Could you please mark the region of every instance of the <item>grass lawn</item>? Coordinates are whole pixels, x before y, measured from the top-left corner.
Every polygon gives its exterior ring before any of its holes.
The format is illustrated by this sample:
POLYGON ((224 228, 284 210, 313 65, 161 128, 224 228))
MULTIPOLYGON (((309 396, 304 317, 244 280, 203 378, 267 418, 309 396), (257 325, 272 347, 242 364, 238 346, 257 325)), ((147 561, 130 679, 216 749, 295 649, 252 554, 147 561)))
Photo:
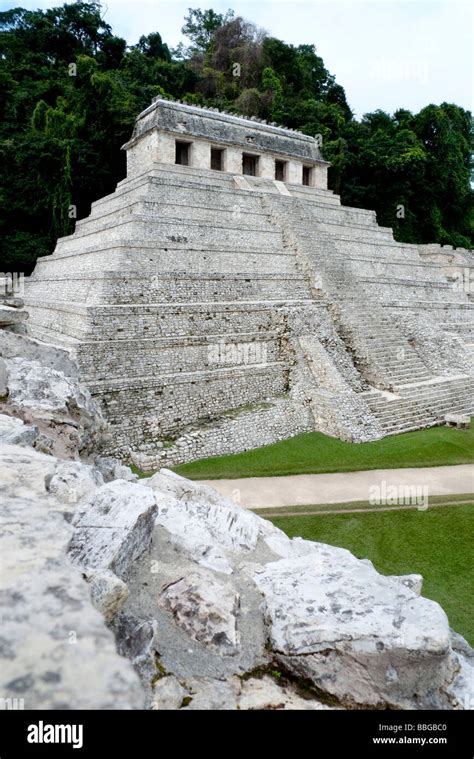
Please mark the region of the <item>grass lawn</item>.
POLYGON ((397 574, 420 573, 424 576, 423 595, 439 602, 447 614, 452 628, 461 634, 474 646, 474 618, 472 604, 474 581, 474 565, 472 559, 474 540, 474 501, 470 504, 436 508, 425 511, 409 510, 376 513, 312 516, 278 517, 271 520, 291 537, 297 536, 346 548, 360 558, 370 558, 378 571, 384 574, 397 574))
POLYGON ((315 473, 341 472, 376 469, 450 465, 474 462, 474 425, 472 420, 468 430, 459 430, 443 426, 388 437, 373 442, 358 444, 341 441, 318 432, 306 433, 278 443, 238 454, 208 458, 173 467, 176 472, 191 479, 215 479, 315 473))
MULTIPOLYGON (((267 518, 286 516, 295 516, 337 512, 344 511, 367 511, 374 512, 378 510, 383 511, 390 510, 401 510, 399 505, 389 506, 385 505, 379 506, 373 504, 368 501, 351 501, 349 502, 341 502, 326 504, 301 505, 291 506, 284 506, 261 508, 253 508, 252 511, 260 516, 267 518)), ((452 494, 432 496, 429 497, 429 507, 438 507, 465 504, 472 504, 474 499, 473 492, 466 494, 452 494)), ((402 508, 417 508, 416 504, 412 506, 409 505, 402 508)))

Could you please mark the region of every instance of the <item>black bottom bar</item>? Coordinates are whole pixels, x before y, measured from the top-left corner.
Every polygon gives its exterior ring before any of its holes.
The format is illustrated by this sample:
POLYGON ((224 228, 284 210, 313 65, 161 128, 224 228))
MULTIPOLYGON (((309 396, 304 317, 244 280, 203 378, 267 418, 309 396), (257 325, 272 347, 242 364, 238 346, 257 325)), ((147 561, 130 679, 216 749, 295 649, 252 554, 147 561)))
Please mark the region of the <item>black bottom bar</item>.
POLYGON ((399 757, 455 757, 459 759, 472 759, 474 755, 474 742, 472 738, 472 712, 410 711, 346 711, 296 712, 292 711, 224 712, 163 711, 159 712, 93 712, 72 710, 63 712, 33 711, 0 711, 0 759, 15 759, 33 756, 100 756, 135 757, 141 755, 195 756, 195 752, 220 755, 242 753, 242 757, 260 750, 262 756, 281 755, 292 747, 292 755, 310 752, 311 757, 399 757))

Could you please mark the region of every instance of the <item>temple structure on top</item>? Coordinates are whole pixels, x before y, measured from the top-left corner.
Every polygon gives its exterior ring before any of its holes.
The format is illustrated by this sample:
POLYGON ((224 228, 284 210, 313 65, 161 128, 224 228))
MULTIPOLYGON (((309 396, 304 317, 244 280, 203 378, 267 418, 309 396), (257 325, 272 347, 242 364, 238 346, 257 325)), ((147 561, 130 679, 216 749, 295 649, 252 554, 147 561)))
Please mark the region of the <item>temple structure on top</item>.
POLYGON ((170 165, 176 164, 204 170, 211 169, 235 175, 245 175, 327 189, 327 162, 323 160, 316 139, 298 132, 262 122, 220 112, 156 98, 151 106, 141 113, 137 120, 131 140, 123 146, 127 151, 127 175, 131 177, 148 169, 151 163, 155 161, 170 165))
POLYGON ((138 118, 127 150, 127 176, 111 195, 94 202, 89 218, 78 221, 73 235, 59 240, 53 255, 40 258, 26 286, 29 334, 35 338, 69 348, 90 391, 100 401, 111 426, 110 453, 131 460, 146 469, 202 457, 246 450, 315 429, 356 443, 444 422, 446 415, 474 413, 472 382, 474 371, 473 251, 395 242, 391 229, 378 226, 374 211, 341 206, 339 197, 327 189, 327 168, 316 139, 272 124, 157 98, 138 118))

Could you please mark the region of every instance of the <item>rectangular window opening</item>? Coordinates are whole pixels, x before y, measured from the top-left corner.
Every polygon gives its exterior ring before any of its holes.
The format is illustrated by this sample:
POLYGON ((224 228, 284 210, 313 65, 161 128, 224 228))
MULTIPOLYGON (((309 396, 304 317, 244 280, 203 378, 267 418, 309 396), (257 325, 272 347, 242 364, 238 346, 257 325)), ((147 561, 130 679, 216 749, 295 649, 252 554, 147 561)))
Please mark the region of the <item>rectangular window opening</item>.
POLYGON ((176 140, 175 163, 180 165, 189 166, 190 160, 190 149, 191 143, 187 142, 181 141, 176 140))
POLYGON ((210 166, 212 170, 223 171, 223 167, 224 149, 218 148, 211 148, 211 162, 210 166))
POLYGON ((242 174, 250 176, 258 176, 258 156, 253 155, 251 154, 243 153, 242 160, 242 174))
POLYGON ((285 182, 287 178, 287 161, 275 160, 275 180, 285 182))
POLYGON ((302 173, 302 184, 306 186, 312 186, 312 176, 313 168, 309 166, 303 166, 302 173))

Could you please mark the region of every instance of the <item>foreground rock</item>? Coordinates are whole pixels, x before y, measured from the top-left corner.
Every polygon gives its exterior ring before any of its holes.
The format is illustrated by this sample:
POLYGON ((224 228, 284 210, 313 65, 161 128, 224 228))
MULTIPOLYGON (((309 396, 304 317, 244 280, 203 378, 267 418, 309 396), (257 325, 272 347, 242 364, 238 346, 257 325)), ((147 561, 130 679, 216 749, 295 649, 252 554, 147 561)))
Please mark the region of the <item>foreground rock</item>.
POLYGON ((272 678, 268 676, 260 678, 251 678, 242 682, 241 691, 238 703, 240 709, 247 710, 277 709, 292 710, 323 710, 331 708, 312 698, 303 698, 297 693, 295 688, 283 687, 272 678))
POLYGON ((225 680, 219 680, 208 678, 191 678, 179 681, 175 676, 167 676, 160 679, 155 687, 151 708, 155 710, 171 710, 182 709, 186 711, 199 710, 322 710, 330 709, 312 696, 302 697, 296 688, 287 682, 282 683, 267 674, 243 679, 235 676, 225 680))
POLYGON ((229 574, 233 572, 232 562, 226 555, 226 550, 232 553, 253 550, 258 540, 259 530, 258 522, 252 513, 236 507, 211 488, 191 482, 163 468, 160 473, 144 481, 143 485, 152 489, 155 493, 158 510, 156 524, 165 528, 177 550, 181 550, 200 565, 222 573, 229 574))
POLYGON ((6 305, 0 303, 0 328, 7 328, 17 327, 28 319, 28 314, 25 312, 13 307, 6 305))
POLYGON ((265 597, 265 614, 268 623, 272 648, 288 668, 346 704, 362 704, 374 707, 413 708, 449 708, 451 703, 444 693, 444 687, 454 679, 457 663, 450 646, 450 632, 447 618, 439 605, 419 596, 409 589, 378 574, 373 567, 356 559, 346 551, 314 544, 313 551, 300 558, 290 558, 268 564, 264 572, 255 575, 255 581, 265 597))
MULTIPOLYGON (((79 571, 69 563, 66 552, 73 531, 59 511, 49 507, 53 500, 48 494, 28 498, 18 495, 12 497, 4 491, 1 498, 1 537, 2 570, 0 574, 0 592, 2 619, 0 646, 0 691, 4 699, 23 699, 24 709, 137 709, 143 706, 143 693, 137 677, 128 661, 117 654, 113 634, 106 628, 102 615, 92 607, 88 588, 79 571)), ((14 462, 16 451, 20 462, 24 451, 11 446, 6 454, 0 449, 4 463, 6 455, 14 462)))
POLYGON ((269 522, 233 504, 214 491, 164 470, 147 482, 108 478, 124 473, 113 461, 101 466, 61 460, 27 447, 0 444, 0 488, 4 525, 0 545, 6 569, 2 576, 2 612, 6 622, 2 636, 2 691, 8 697, 23 697, 27 708, 71 708, 234 709, 304 709, 347 708, 446 709, 473 708, 473 651, 461 637, 453 634, 441 606, 421 596, 420 575, 383 577, 368 560, 360 560, 344 549, 287 536, 269 522))
POLYGON ((0 411, 19 418, 36 429, 36 436, 33 444, 38 450, 65 458, 76 458, 80 455, 87 455, 99 447, 106 427, 100 409, 87 390, 78 384, 77 380, 50 366, 45 366, 35 359, 18 357, 1 359, 5 374, 5 385, 6 393, 0 397, 0 411))
POLYGON ((51 368, 61 372, 71 379, 77 379, 78 373, 77 366, 71 353, 67 350, 54 345, 45 343, 23 334, 16 334, 10 331, 0 330, 0 355, 5 359, 9 359, 21 357, 29 361, 37 361, 43 366, 51 368))
POLYGON ((228 653, 232 654, 238 649, 240 642, 240 637, 237 631, 237 618, 240 602, 240 595, 215 578, 211 578, 196 572, 166 586, 160 595, 158 601, 162 607, 171 611, 178 626, 186 631, 193 639, 202 643, 216 647, 224 654, 228 653))
POLYGON ((90 592, 92 603, 102 614, 107 622, 111 622, 118 614, 128 597, 129 593, 127 585, 111 571, 102 571, 96 572, 92 570, 87 570, 83 572, 83 576, 90 586, 90 592))
POLYGON ((0 496, 39 498, 48 504, 50 509, 60 511, 70 519, 78 503, 97 488, 103 481, 100 472, 90 465, 74 461, 64 461, 40 452, 30 447, 0 444, 0 496))
POLYGON ((96 490, 89 500, 80 506, 73 520, 75 530, 69 552, 72 562, 86 568, 112 570, 119 578, 125 578, 134 562, 149 548, 157 509, 153 493, 149 490, 123 480, 117 480, 106 484, 96 490))
POLYGON ((21 419, 0 413, 0 443, 27 446, 32 446, 39 435, 37 427, 25 425, 21 419))
POLYGON ((99 470, 92 466, 77 462, 69 461, 58 461, 53 474, 45 479, 45 483, 48 491, 54 495, 58 500, 64 503, 75 504, 92 495, 98 487, 104 484, 103 478, 99 470))
POLYGON ((115 459, 108 457, 97 457, 94 461, 95 468, 100 472, 103 478, 104 482, 108 482, 119 479, 135 482, 138 478, 138 476, 132 472, 130 468, 115 459))
MULTIPOLYGON (((214 644, 209 619, 231 622, 239 634, 240 616, 228 603, 223 614, 222 601, 233 597, 228 593, 253 585, 261 594, 259 603, 246 596, 242 604, 243 609, 251 603, 250 616, 257 622, 262 614, 267 633, 267 661, 276 658, 297 680, 301 678, 319 694, 325 694, 331 703, 350 708, 452 709, 464 707, 467 702, 465 689, 470 675, 470 660, 452 647, 452 636, 446 615, 438 604, 420 596, 422 578, 418 575, 384 577, 376 571, 370 561, 357 559, 346 550, 299 539, 292 540, 271 524, 229 502, 209 489, 163 470, 145 485, 154 491, 158 504, 157 526, 166 530, 174 550, 171 572, 167 562, 158 563, 156 573, 140 574, 140 582, 147 576, 148 593, 161 592, 160 580, 174 578, 164 591, 165 607, 171 611, 174 623, 187 633, 189 641, 205 642, 208 651, 214 644), (218 552, 219 562, 203 563, 207 550, 218 552), (189 574, 189 562, 202 566, 198 572, 189 574)), ((183 649, 167 659, 168 667, 182 675, 183 649)), ((142 606, 153 615, 153 603, 142 606)), ((138 586, 131 577, 132 587, 138 592, 138 586)), ((233 673, 228 671, 225 683, 233 673)))

